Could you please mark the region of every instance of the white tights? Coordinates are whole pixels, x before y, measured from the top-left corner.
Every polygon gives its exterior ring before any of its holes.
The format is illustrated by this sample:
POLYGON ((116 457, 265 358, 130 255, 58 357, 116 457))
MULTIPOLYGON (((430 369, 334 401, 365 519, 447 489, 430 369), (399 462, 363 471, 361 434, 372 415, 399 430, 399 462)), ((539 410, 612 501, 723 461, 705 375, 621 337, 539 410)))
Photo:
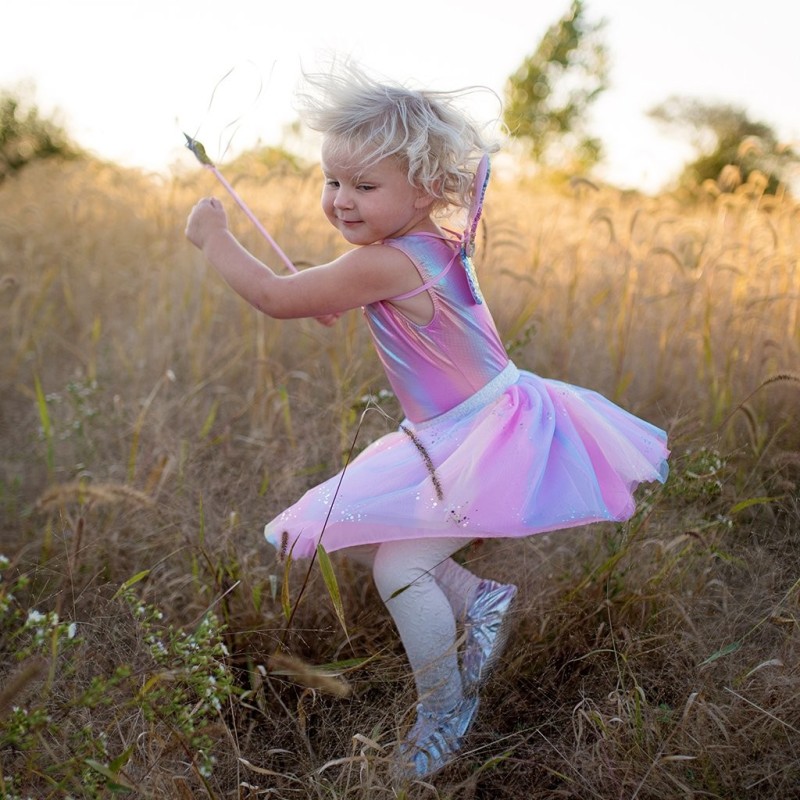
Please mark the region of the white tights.
POLYGON ((386 542, 379 545, 349 548, 343 553, 371 568, 377 589, 395 623, 412 669, 419 699, 430 710, 448 710, 464 697, 456 650, 456 623, 462 619, 480 579, 459 565, 450 556, 467 544, 463 538, 427 538, 423 539, 386 542))

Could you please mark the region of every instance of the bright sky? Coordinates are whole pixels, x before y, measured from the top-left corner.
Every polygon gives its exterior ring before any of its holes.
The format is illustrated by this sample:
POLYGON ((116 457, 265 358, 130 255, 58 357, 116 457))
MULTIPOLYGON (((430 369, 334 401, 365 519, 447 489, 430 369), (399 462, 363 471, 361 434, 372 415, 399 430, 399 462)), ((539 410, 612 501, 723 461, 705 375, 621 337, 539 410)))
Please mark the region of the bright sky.
MULTIPOLYGON (((302 68, 315 69, 331 53, 352 56, 370 70, 423 88, 456 89, 469 85, 485 85, 502 96, 505 80, 537 45, 546 29, 569 7, 569 0, 404 0, 396 4, 371 0, 216 0, 20 0, 4 10, 0 58, 0 89, 15 89, 23 80, 34 84, 34 100, 46 114, 59 108, 61 121, 78 144, 121 164, 162 170, 177 161, 191 163, 192 156, 182 148, 181 129, 198 136, 215 160, 234 130, 233 153, 257 143, 280 143, 282 128, 295 119, 291 98, 302 68), (233 74, 219 86, 209 114, 208 107, 216 83, 233 67, 233 74)), ((755 119, 769 123, 785 141, 800 141, 800 46, 800 1, 788 0, 586 0, 590 19, 607 19, 605 35, 612 59, 611 87, 596 106, 594 132, 603 139, 609 156, 605 176, 619 185, 657 189, 692 152, 645 117, 647 109, 675 94, 741 106, 755 119)), ((485 92, 472 113, 492 118, 499 109, 485 92)))

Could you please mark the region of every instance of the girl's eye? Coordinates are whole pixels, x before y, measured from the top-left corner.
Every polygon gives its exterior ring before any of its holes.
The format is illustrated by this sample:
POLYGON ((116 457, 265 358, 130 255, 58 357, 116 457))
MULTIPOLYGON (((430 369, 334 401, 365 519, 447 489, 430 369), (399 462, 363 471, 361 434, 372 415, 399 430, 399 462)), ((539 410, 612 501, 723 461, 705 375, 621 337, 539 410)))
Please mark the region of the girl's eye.
POLYGON ((366 184, 360 184, 358 187, 359 190, 364 191, 370 191, 374 189, 374 185, 366 184))
POLYGON ((339 186, 339 182, 335 180, 331 179, 327 180, 326 179, 325 185, 328 187, 334 188, 338 188, 339 186))

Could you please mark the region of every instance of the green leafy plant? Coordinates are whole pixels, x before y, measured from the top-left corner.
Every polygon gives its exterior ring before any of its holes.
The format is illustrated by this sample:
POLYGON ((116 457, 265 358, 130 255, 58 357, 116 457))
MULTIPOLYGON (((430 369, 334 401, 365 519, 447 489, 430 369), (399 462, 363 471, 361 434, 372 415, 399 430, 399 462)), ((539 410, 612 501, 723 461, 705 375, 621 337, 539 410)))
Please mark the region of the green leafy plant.
POLYGON ((138 747, 126 743, 125 730, 138 715, 163 740, 173 739, 187 757, 201 785, 213 774, 215 739, 208 731, 229 709, 229 705, 239 693, 221 636, 222 629, 214 613, 206 612, 192 629, 184 629, 165 624, 163 611, 139 599, 131 587, 146 575, 142 572, 122 586, 113 602, 127 606, 136 636, 143 641, 146 658, 108 665, 76 683, 69 681, 87 652, 81 633, 89 624, 60 619, 55 611, 42 612, 25 606, 30 579, 24 575, 8 578, 10 561, 0 556, 0 643, 4 652, 14 652, 17 665, 0 696, 0 713, 4 719, 0 735, 0 751, 16 754, 0 763, 0 782, 9 797, 36 774, 41 797, 57 797, 80 790, 83 797, 97 798, 137 790, 148 767, 138 747), (113 729, 120 732, 120 742, 112 743, 113 729))

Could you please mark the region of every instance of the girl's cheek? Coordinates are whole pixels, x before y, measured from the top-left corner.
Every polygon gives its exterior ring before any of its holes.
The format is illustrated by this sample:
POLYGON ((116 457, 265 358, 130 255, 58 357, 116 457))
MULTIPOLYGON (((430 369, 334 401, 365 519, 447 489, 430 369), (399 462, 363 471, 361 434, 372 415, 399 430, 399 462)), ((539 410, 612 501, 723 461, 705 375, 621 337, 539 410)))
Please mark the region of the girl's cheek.
POLYGON ((333 211, 333 198, 330 192, 326 190, 327 191, 323 191, 321 198, 321 206, 324 212, 329 217, 333 211))

